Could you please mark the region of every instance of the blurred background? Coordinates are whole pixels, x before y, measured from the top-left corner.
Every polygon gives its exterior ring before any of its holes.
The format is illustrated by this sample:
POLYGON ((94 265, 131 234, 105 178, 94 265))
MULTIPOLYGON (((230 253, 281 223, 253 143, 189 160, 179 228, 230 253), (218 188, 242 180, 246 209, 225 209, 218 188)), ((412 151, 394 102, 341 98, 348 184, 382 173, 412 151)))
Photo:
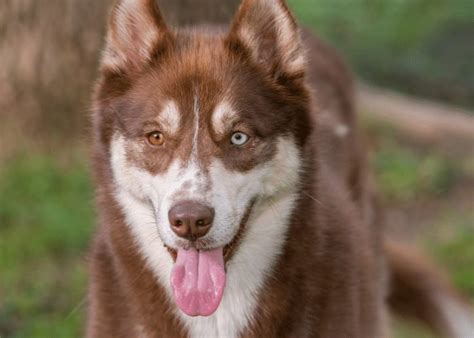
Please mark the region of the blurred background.
MULTIPOLYGON (((1 0, 0 8, 0 337, 80 337, 85 308, 86 270, 88 241, 94 228, 93 193, 89 177, 87 132, 91 89, 97 74, 97 66, 110 0, 1 0)), ((458 287, 474 302, 474 2, 470 0, 288 0, 289 4, 301 22, 338 49, 350 65, 359 80, 357 95, 361 123, 371 150, 371 160, 386 211, 387 226, 391 236, 419 245, 444 268, 458 287)), ((181 25, 209 20, 226 23, 237 6, 238 0, 159 0, 168 22, 181 25)), ((397 319, 395 325, 397 338, 433 337, 430 333, 412 323, 397 319)))

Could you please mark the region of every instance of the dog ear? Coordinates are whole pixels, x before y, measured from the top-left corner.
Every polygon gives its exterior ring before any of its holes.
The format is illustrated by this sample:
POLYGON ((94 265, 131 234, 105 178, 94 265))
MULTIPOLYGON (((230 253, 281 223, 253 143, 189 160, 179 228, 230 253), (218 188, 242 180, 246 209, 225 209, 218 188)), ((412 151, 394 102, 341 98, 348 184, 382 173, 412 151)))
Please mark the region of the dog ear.
POLYGON ((301 42, 299 29, 294 18, 283 0, 243 0, 235 17, 227 40, 231 47, 238 49, 238 46, 243 45, 246 50, 250 51, 250 55, 254 61, 268 68, 271 73, 277 78, 283 75, 287 77, 299 77, 304 74, 305 66, 305 57, 301 42))
POLYGON ((102 67, 115 71, 119 71, 126 72, 140 69, 141 67, 152 59, 154 53, 158 53, 162 48, 169 36, 169 32, 163 19, 160 11, 154 0, 118 0, 110 15, 106 40, 106 45, 102 59, 102 67))

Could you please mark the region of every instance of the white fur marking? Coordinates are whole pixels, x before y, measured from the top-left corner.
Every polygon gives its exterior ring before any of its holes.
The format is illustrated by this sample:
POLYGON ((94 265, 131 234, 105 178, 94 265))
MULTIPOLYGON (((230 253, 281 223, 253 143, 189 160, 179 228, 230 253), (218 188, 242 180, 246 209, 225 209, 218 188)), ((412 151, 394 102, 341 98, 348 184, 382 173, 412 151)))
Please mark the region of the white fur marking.
POLYGON ((165 105, 165 106, 160 115, 159 114, 159 119, 162 124, 164 124, 170 133, 174 134, 178 131, 180 124, 181 117, 177 106, 175 102, 173 101, 168 101, 165 105))
POLYGON ((232 123, 236 117, 236 112, 232 108, 230 104, 226 101, 225 101, 218 104, 215 109, 212 115, 212 124, 215 132, 219 134, 224 134, 226 130, 232 123))
POLYGON ((199 113, 200 108, 199 107, 199 98, 197 90, 196 91, 193 101, 193 107, 195 123, 195 127, 193 139, 192 155, 193 159, 197 156, 198 139, 199 131, 199 124, 200 120, 199 113))
MULTIPOLYGON (((238 337, 252 321, 260 290, 266 278, 271 272, 282 250, 289 224, 289 220, 297 195, 300 165, 299 152, 293 140, 289 138, 281 138, 278 142, 276 155, 272 160, 245 173, 241 173, 228 170, 220 160, 215 159, 209 169, 210 190, 207 194, 198 196, 214 207, 216 211, 214 226, 207 235, 216 247, 224 245, 231 241, 237 232, 246 208, 254 197, 259 196, 259 200, 253 210, 246 227, 246 232, 237 251, 227 265, 227 284, 222 301, 217 311, 209 317, 188 317, 175 307, 173 309, 188 330, 191 338, 214 337, 238 337)), ((116 135, 111 143, 112 167, 117 189, 115 196, 122 208, 132 232, 148 266, 171 298, 170 276, 173 263, 163 244, 175 247, 177 238, 170 228, 166 218, 175 193, 189 180, 197 180, 199 169, 191 163, 184 169, 179 162, 173 162, 165 173, 154 176, 128 162, 126 153, 126 140, 122 135, 116 135), (152 200, 153 207, 148 201, 152 200)))
POLYGON ((469 307, 447 296, 439 298, 440 307, 444 310, 444 315, 448 322, 450 326, 450 330, 454 338, 474 338, 474 315, 469 308, 469 307))
POLYGON ((227 265, 227 282, 222 301, 216 312, 208 317, 190 317, 180 313, 180 317, 189 331, 191 337, 195 338, 214 337, 224 337, 229 338, 238 337, 247 326, 252 322, 260 291, 266 278, 270 274, 277 259, 281 253, 288 225, 288 219, 296 199, 295 194, 289 194, 272 205, 264 205, 257 207, 253 217, 248 221, 245 237, 231 261, 227 265))
POLYGON ((113 13, 115 16, 114 27, 108 31, 107 41, 107 45, 103 53, 102 62, 104 66, 116 69, 127 66, 127 64, 132 63, 141 62, 150 58, 150 52, 154 44, 159 37, 160 33, 159 28, 156 27, 154 20, 147 11, 143 1, 131 0, 122 0, 115 8, 113 13))
POLYGON ((349 132, 349 127, 343 124, 339 124, 335 127, 334 131, 335 135, 341 138, 343 138, 347 136, 349 132))
POLYGON ((252 9, 247 14, 247 20, 238 28, 238 32, 242 40, 251 48, 255 60, 260 61, 260 52, 261 36, 264 35, 266 30, 271 29, 276 30, 276 46, 279 56, 281 56, 283 61, 284 70, 290 72, 297 72, 304 69, 306 62, 304 50, 302 47, 299 31, 293 24, 292 19, 279 1, 256 1, 252 9))

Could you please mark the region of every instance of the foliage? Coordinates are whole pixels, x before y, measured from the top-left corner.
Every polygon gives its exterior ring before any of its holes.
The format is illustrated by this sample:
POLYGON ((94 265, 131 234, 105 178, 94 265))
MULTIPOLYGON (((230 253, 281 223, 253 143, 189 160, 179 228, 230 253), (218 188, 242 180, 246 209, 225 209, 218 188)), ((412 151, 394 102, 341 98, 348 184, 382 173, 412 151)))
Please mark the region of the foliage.
MULTIPOLYGON (((0 273, 2 280, 0 287, 0 337, 79 337, 83 320, 86 273, 85 268, 85 254, 92 227, 91 189, 85 164, 76 159, 62 165, 47 155, 27 155, 10 162, 0 173, 0 273)), ((428 198, 433 193, 444 195, 449 191, 453 169, 441 155, 420 156, 415 151, 392 144, 391 148, 375 153, 377 176, 386 198, 409 200, 428 198)), ((474 298, 474 276, 471 268, 474 264, 474 256, 471 249, 474 242, 473 215, 454 215, 449 213, 439 222, 450 228, 449 236, 435 224, 432 230, 439 235, 426 238, 426 245, 436 258, 447 267, 456 285, 474 298)), ((398 326, 397 337, 403 338, 418 337, 430 337, 415 326, 404 323, 398 326)))
POLYGON ((457 285, 474 301, 474 252, 473 248, 474 240, 474 233, 473 229, 474 221, 474 209, 471 212, 463 215, 455 214, 449 214, 437 224, 438 228, 444 228, 444 231, 439 231, 438 236, 432 236, 426 240, 426 245, 433 256, 437 258, 447 270, 453 281, 457 285))
POLYGON ((400 0, 382 1, 360 0, 289 0, 300 20, 341 50, 342 54, 347 58, 362 78, 407 92, 447 101, 466 106, 474 107, 474 69, 473 65, 474 55, 474 45, 472 41, 474 34, 474 3, 470 0, 400 0))
MULTIPOLYGON (((9 162, 0 171, 0 337, 79 337, 83 320, 86 277, 86 252, 93 225, 92 194, 86 166, 82 157, 69 159, 65 165, 49 155, 27 153, 9 162)), ((474 66, 473 22, 474 4, 471 0, 393 0, 387 1, 365 0, 288 0, 299 18, 339 48, 363 78, 409 91, 474 106, 474 66)), ((15 23, 16 16, 35 19, 19 28, 10 24, 0 13, 0 37, 10 44, 5 51, 27 50, 33 63, 39 60, 48 61, 47 67, 41 67, 41 76, 27 72, 10 83, 18 86, 24 94, 12 97, 6 110, 14 112, 14 120, 23 118, 27 126, 37 125, 35 119, 47 122, 44 129, 48 134, 60 130, 72 133, 80 123, 71 123, 84 106, 76 96, 84 97, 95 68, 98 47, 101 43, 100 35, 106 3, 68 0, 68 8, 76 4, 81 10, 70 10, 63 16, 55 14, 63 9, 44 7, 30 0, 31 13, 23 12, 29 6, 17 6, 15 0, 3 3, 15 9, 9 17, 15 23), (50 23, 51 16, 71 23, 61 37, 50 23), (64 76, 63 69, 77 74, 77 68, 70 65, 84 64, 85 59, 87 64, 80 80, 75 76, 64 76), (48 112, 49 119, 41 114, 28 115, 36 106, 48 112), (77 19, 89 16, 90 25, 84 25, 82 34, 77 19), (28 26, 43 38, 34 38, 28 26), (61 82, 66 78, 74 79, 75 84, 61 82), (77 16, 77 12, 92 13, 96 15, 77 16), (70 88, 71 94, 64 94, 61 88, 70 88), (40 8, 42 15, 30 15, 40 8), (34 96, 33 104, 26 96, 34 96), (91 10, 92 3, 99 7, 91 10)), ((381 143, 373 158, 378 183, 385 199, 393 203, 409 203, 418 199, 446 198, 453 187, 462 184, 465 174, 473 168, 472 158, 453 161, 436 152, 426 155, 414 147, 399 144, 393 131, 383 129, 376 137, 381 143)), ((433 234, 422 241, 435 258, 447 268, 457 286, 474 299, 474 249, 473 214, 462 214, 449 210, 432 227, 433 234)), ((397 325, 399 338, 429 337, 421 330, 405 323, 397 325)), ((4 59, 12 74, 16 68, 35 69, 18 62, 17 52, 4 59)))
POLYGON ((439 156, 419 154, 393 145, 387 146, 378 152, 373 162, 376 172, 379 188, 386 198, 394 198, 400 200, 407 200, 416 198, 425 195, 439 195, 447 192, 454 182, 456 178, 457 169, 447 160, 439 156))
POLYGON ((84 163, 76 163, 61 167, 50 158, 36 155, 17 159, 8 164, 0 173, 0 274, 1 278, 0 291, 0 337, 78 337, 82 311, 73 311, 76 305, 80 304, 85 294, 85 280, 84 253, 91 230, 92 220, 90 185, 84 163))

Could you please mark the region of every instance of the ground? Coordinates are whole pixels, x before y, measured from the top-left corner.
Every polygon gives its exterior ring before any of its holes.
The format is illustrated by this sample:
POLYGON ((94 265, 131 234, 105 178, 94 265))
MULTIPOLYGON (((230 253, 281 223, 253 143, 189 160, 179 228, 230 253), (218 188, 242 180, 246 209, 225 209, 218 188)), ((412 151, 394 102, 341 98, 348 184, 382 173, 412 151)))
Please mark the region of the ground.
MULTIPOLYGON (((28 130, 10 127, 2 116, 0 154, 0 338, 26 337, 30 338, 77 337, 81 335, 85 308, 87 248, 94 227, 93 194, 89 176, 87 151, 81 146, 65 146, 66 141, 78 135, 56 135, 57 130, 64 130, 70 124, 69 132, 77 128, 76 120, 84 121, 86 115, 84 105, 58 106, 53 84, 39 88, 44 91, 47 113, 42 128, 30 123, 18 124, 21 119, 31 119, 27 110, 14 113, 11 119, 15 124, 28 126, 28 130), (19 142, 27 146, 20 153, 11 151, 19 142), (49 139, 36 137, 40 128, 49 139), (54 124, 62 115, 67 124, 54 124), (75 109, 74 115, 67 109, 75 109)), ((362 78, 418 95, 440 99, 468 107, 474 107, 474 78, 472 34, 473 30, 472 0, 401 0, 397 1, 337 0, 288 0, 299 19, 338 47, 362 78)), ((405 137, 389 126, 365 118, 361 121, 372 152, 371 161, 385 208, 388 231, 392 236, 419 246, 448 272, 456 286, 474 302, 474 155, 471 148, 459 147, 451 152, 439 145, 427 145, 405 137)), ((434 336, 412 324, 396 321, 396 338, 421 338, 434 336)), ((32 94, 22 86, 25 99, 32 94)), ((75 90, 74 83, 84 82, 73 81, 67 86, 75 90)), ((89 91, 82 87, 76 90, 89 91)), ((18 102, 17 107, 25 107, 18 102)))
MULTIPOLYGON (((0 337, 76 337, 80 335, 85 306, 86 269, 88 241, 94 224, 92 206, 93 195, 89 178, 86 151, 76 150, 71 153, 52 156, 47 154, 23 154, 11 159, 0 172, 0 273, 2 280, 0 287, 0 337)), ((382 198, 386 206, 389 230, 392 235, 418 244, 447 270, 455 283, 467 296, 474 300, 474 218, 472 199, 474 188, 474 158, 467 156, 455 159, 435 149, 428 150, 401 139, 387 127, 364 121, 364 126, 373 152, 372 161, 382 198)), ((431 337, 406 323, 396 325, 399 338, 431 337)))

